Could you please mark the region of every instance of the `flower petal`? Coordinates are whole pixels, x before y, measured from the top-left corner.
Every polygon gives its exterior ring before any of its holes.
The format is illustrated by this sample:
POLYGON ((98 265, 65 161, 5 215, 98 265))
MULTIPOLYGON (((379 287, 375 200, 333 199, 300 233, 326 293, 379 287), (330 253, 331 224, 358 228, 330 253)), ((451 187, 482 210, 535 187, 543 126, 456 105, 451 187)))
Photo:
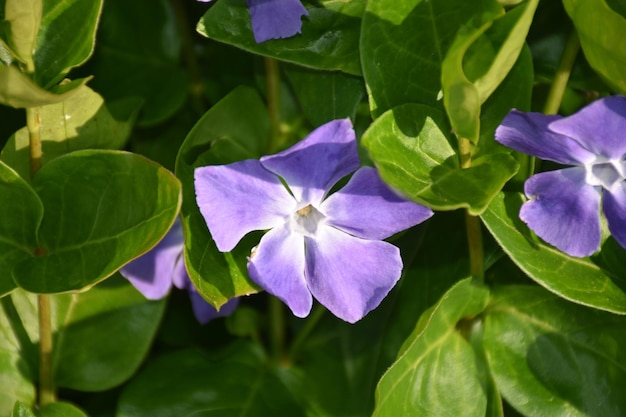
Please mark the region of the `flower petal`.
POLYGON ((225 317, 231 315, 239 304, 239 298, 232 298, 218 311, 210 304, 194 289, 189 289, 189 295, 192 305, 192 309, 197 320, 201 324, 205 324, 214 319, 220 317, 225 317))
POLYGON ((180 257, 184 246, 182 227, 178 219, 163 239, 151 250, 145 254, 129 263, 120 269, 120 274, 130 281, 132 285, 148 299, 154 300, 163 298, 170 290, 172 286, 172 279, 177 261, 180 257))
POLYGON ((322 203, 320 210, 327 216, 329 224, 360 238, 380 240, 420 223, 432 216, 433 212, 428 208, 407 200, 399 196, 388 187, 380 178, 376 170, 370 167, 363 167, 356 172, 345 187, 330 196, 322 203))
POLYGON ((248 269, 251 279, 268 292, 282 300, 292 311, 298 317, 304 317, 309 314, 312 304, 312 296, 306 284, 305 275, 304 238, 300 235, 292 233, 286 224, 271 230, 263 236, 259 244, 252 254, 248 265, 248 269))
POLYGON ((496 130, 495 139, 504 145, 521 152, 547 160, 551 160, 563 164, 578 165, 595 160, 595 155, 576 141, 566 136, 552 132, 549 127, 562 117, 559 116, 545 115, 538 113, 528 113, 512 110, 504 119, 501 124, 496 130))
POLYGON ((360 163, 357 151, 355 134, 349 119, 343 119, 329 122, 319 127, 297 144, 282 152, 261 158, 261 162, 264 167, 282 177, 286 182, 298 201, 318 206, 326 194, 337 181, 357 169, 360 163))
POLYGON ((248 7, 251 17, 252 29, 256 43, 260 43, 272 39, 287 38, 300 33, 302 24, 301 17, 308 14, 307 10, 303 7, 299 0, 247 0, 248 7))
POLYGON ((247 160, 226 165, 201 167, 195 170, 195 186, 197 203, 219 250, 223 252, 231 251, 243 236, 252 231, 268 229, 284 222, 284 218, 296 209, 296 202, 281 182, 279 178, 262 167, 258 160, 247 160))
POLYGON ((607 219, 609 229, 612 235, 621 246, 626 248, 626 182, 622 182, 610 190, 604 190, 603 201, 603 210, 607 219))
POLYGON ((621 96, 613 96, 598 100, 581 109, 576 113, 551 123, 548 127, 555 132, 569 136, 597 155, 601 155, 609 159, 620 158, 626 154, 626 142, 623 137, 626 130, 626 98, 621 96))
POLYGON ((599 249, 601 236, 599 207, 600 199, 600 193, 593 187, 585 183, 585 171, 582 166, 537 174, 527 180, 525 184, 525 192, 532 199, 523 205, 520 212, 520 217, 541 238, 561 250, 573 256, 582 257, 592 254, 599 249))
POLYGON ((324 226, 318 230, 317 239, 306 238, 307 283, 314 297, 336 316, 350 323, 356 322, 377 306, 393 287, 401 276, 402 262, 398 248, 386 242, 360 239, 332 227, 324 226))

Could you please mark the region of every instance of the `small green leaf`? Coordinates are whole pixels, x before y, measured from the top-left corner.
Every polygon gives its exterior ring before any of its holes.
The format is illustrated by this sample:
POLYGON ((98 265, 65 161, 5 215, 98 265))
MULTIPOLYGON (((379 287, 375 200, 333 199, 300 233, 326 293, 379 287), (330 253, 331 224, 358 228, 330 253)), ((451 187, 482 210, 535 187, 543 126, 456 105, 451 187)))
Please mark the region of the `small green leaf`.
POLYGON ((90 57, 94 47, 96 31, 102 6, 102 0, 67 0, 65 1, 44 1, 43 16, 35 50, 35 80, 38 85, 49 88, 62 80, 71 68, 81 65, 90 57))
POLYGON ((126 263, 146 252, 162 238, 174 221, 180 207, 180 184, 173 174, 141 156, 119 151, 86 150, 74 152, 57 158, 42 168, 33 179, 33 186, 44 204, 44 216, 39 232, 39 238, 44 254, 22 262, 14 270, 14 278, 19 286, 29 291, 40 293, 62 292, 82 289, 105 279, 126 263))
POLYGON ((479 214, 485 209, 489 202, 501 189, 506 181, 514 175, 517 169, 517 162, 507 153, 496 153, 482 155, 473 160, 472 168, 460 169, 458 158, 445 133, 450 130, 443 114, 438 110, 417 104, 407 104, 390 110, 377 119, 363 135, 362 144, 366 148, 384 180, 409 198, 438 210, 448 210, 466 207, 473 214, 479 214))
POLYGON ((4 219, 0 223, 0 272, 0 297, 16 288, 16 284, 12 279, 11 272, 18 263, 33 256, 38 243, 37 238, 37 230, 43 216, 43 205, 35 191, 12 169, 0 161, 0 219, 4 219))
POLYGON ((377 404, 373 416, 379 417, 412 416, 485 416, 487 399, 482 387, 482 383, 476 363, 475 353, 472 347, 456 327, 462 319, 475 316, 483 311, 489 298, 489 291, 472 283, 470 279, 466 279, 453 286, 432 309, 424 314, 413 333, 407 340, 396 362, 381 379, 376 392, 377 404))
POLYGON ((306 8, 310 15, 303 17, 302 33, 287 39, 272 40, 257 44, 253 38, 249 12, 245 0, 221 0, 208 10, 198 24, 197 31, 208 37, 254 53, 271 57, 311 68, 329 70, 338 70, 358 76, 361 72, 359 53, 359 42, 361 18, 365 7, 365 0, 338 1, 332 0, 321 0, 306 8))
POLYGON ((28 408, 27 405, 33 404, 35 399, 35 387, 33 383, 33 376, 32 371, 24 360, 17 353, 5 350, 0 348, 0 386, 3 388, 0 391, 0 415, 6 416, 13 410, 14 416, 23 416, 23 409, 28 408), (20 405, 16 404, 17 400, 20 405))
POLYGON ((39 409, 36 413, 36 417, 88 417, 85 413, 72 404, 64 402, 56 402, 54 403, 47 404, 39 409))
POLYGON ((5 44, 11 51, 14 57, 24 64, 27 71, 32 73, 34 70, 33 54, 35 50, 35 45, 41 23, 43 6, 42 0, 6 0, 3 2, 4 8, 4 20, 1 25, 1 37, 5 44))
POLYGON ((212 164, 224 164, 246 159, 259 158, 265 148, 269 135, 269 119, 264 105, 256 91, 247 87, 240 87, 228 95, 209 110, 189 133, 179 151, 176 166, 176 173, 183 185, 182 221, 185 232, 185 261, 190 278, 202 296, 218 309, 232 297, 258 292, 258 288, 247 276, 246 259, 255 243, 238 245, 232 253, 219 253, 196 203, 194 183, 194 168, 212 164), (245 113, 240 112, 242 108, 246 109, 245 113))
POLYGON ((626 314, 626 283, 623 272, 616 274, 602 268, 588 258, 574 258, 534 238, 527 227, 519 218, 519 210, 524 200, 519 193, 500 193, 492 202, 481 216, 485 225, 503 249, 520 268, 531 278, 549 290, 562 297, 573 302, 618 314, 626 314))
MULTIPOLYGON (((77 150, 88 149, 119 149, 123 147, 131 133, 132 125, 141 104, 138 99, 128 99, 112 103, 105 103, 102 97, 87 86, 83 85, 77 88, 72 95, 60 103, 47 105, 40 108, 39 113, 43 154, 42 160, 44 165, 57 157, 77 150)), ((29 130, 25 127, 16 132, 9 140, 0 154, 0 159, 17 171, 25 178, 29 178, 29 130)))
MULTIPOLYGON (((508 286, 494 289, 485 319, 483 343, 494 377, 505 399, 525 416, 573 417, 593 416, 612 417, 623 416, 626 412, 626 398, 621 392, 626 383, 626 335, 623 330, 626 323, 626 318, 572 304, 538 287, 508 286)), ((585 275, 577 275, 582 280, 585 275)))

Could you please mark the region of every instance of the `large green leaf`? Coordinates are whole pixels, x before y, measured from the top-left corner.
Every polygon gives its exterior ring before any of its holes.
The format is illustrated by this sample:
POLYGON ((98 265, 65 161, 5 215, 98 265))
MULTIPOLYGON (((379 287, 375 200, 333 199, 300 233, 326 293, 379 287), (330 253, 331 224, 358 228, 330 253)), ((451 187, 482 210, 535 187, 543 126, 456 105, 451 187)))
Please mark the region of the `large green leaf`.
POLYGON ((185 259, 190 278, 200 293, 206 299, 217 308, 236 296, 258 292, 258 287, 252 283, 247 274, 246 259, 256 242, 241 243, 232 253, 221 253, 217 250, 195 200, 194 169, 198 167, 213 164, 225 164, 245 159, 258 158, 262 155, 269 136, 269 119, 264 105, 257 92, 247 87, 239 87, 210 109, 189 133, 178 154, 176 166, 176 174, 183 184, 182 220, 185 232, 185 259), (240 109, 246 109, 244 114, 240 109))
POLYGON ((276 416, 300 417, 305 415, 280 377, 280 371, 267 365, 265 358, 258 347, 247 343, 239 343, 221 355, 222 360, 211 360, 204 354, 196 350, 182 350, 164 355, 150 363, 124 390, 118 404, 117 417, 206 417, 218 415, 222 417, 239 416, 259 417, 276 416), (158 397, 153 394, 159 392, 158 397))
POLYGON ((13 276, 19 286, 29 291, 40 293, 51 293, 82 289, 105 279, 126 263, 146 252, 162 238, 174 221, 180 207, 180 184, 173 174, 141 156, 119 151, 84 150, 71 153, 57 158, 42 168, 33 179, 33 185, 44 205, 44 216, 38 233, 43 255, 23 261, 13 270, 13 276))
MULTIPOLYGON (((35 396, 35 387, 33 382, 33 369, 29 367, 27 362, 16 353, 0 348, 0 384, 3 388, 0 392, 0 415, 6 416, 13 410, 16 400, 29 405, 34 404, 35 396)), ((0 303, 5 303, 3 298, 0 303)))
POLYGON ((47 404, 36 411, 35 416, 38 417, 88 417, 85 413, 72 404, 65 402, 56 402, 54 403, 47 404))
POLYGON ((574 258, 534 238, 527 227, 519 218, 519 210, 524 200, 519 193, 500 193, 492 202, 481 216, 484 223, 503 249, 520 268, 531 278, 552 292, 570 301, 619 314, 626 314, 626 278, 623 270, 616 272, 602 268, 599 264, 588 258, 574 258))
POLYGON ((482 212, 508 179, 514 175, 517 169, 517 162, 508 153, 495 153, 482 155, 473 160, 472 168, 461 169, 455 152, 445 132, 450 131, 443 113, 438 110, 419 104, 406 104, 390 110, 377 119, 363 135, 362 144, 368 150, 382 177, 386 182, 403 193, 409 198, 439 210, 448 210, 465 207, 474 215, 482 212))
MULTIPOLYGON (((136 99, 128 99, 106 104, 101 96, 86 86, 81 86, 76 89, 72 95, 62 102, 41 107, 39 113, 41 138, 43 153, 42 161, 44 165, 57 157, 73 151, 85 149, 119 149, 123 147, 131 133, 132 125, 140 105, 140 101, 136 99)), ((25 178, 29 178, 29 130, 25 127, 16 132, 9 140, 0 154, 0 159, 17 171, 25 178)))
POLYGON ((254 40, 251 29, 250 16, 245 0, 221 0, 208 10, 198 24, 198 32, 210 38, 233 45, 251 52, 313 68, 329 70, 337 70, 356 75, 361 73, 359 54, 359 39, 361 19, 365 6, 365 0, 338 1, 334 0, 321 0, 306 8, 310 14, 303 19, 302 33, 287 39, 272 40, 258 44, 254 40))
POLYGON ((526 416, 541 417, 623 416, 626 412, 626 397, 622 394, 626 381, 626 334, 624 330, 626 318, 572 304, 538 287, 520 287, 508 286, 495 289, 485 318, 483 342, 491 368, 499 388, 507 401, 526 416))
POLYGON ((0 161, 0 219, 4 219, 0 223, 0 297, 14 289, 16 285, 12 278, 11 270, 21 261, 32 257, 38 244, 37 237, 37 230, 43 216, 43 205, 34 190, 12 169, 0 161))
POLYGON ((71 68, 81 65, 90 57, 94 47, 95 35, 102 6, 102 0, 45 0, 43 10, 43 15, 35 49, 35 81, 46 89, 56 84, 68 73, 71 68))
MULTIPOLYGON (((573 21, 579 36, 582 48, 589 63, 616 92, 626 94, 626 43, 615 41, 626 38, 626 15, 619 13, 608 5, 605 0, 564 0, 563 3, 569 16, 573 21)), ((623 7, 615 7, 623 12, 623 7)))
POLYGON ((380 381, 376 392, 377 404, 373 416, 477 416, 485 416, 487 404, 487 397, 482 387, 483 383, 476 365, 475 353, 470 343, 466 340, 457 326, 462 319, 474 317, 483 311, 489 298, 489 291, 472 283, 469 278, 453 286, 431 310, 427 311, 421 319, 413 333, 407 340, 396 362, 385 374, 380 381))
POLYGON ((24 64, 26 70, 33 73, 34 67, 33 54, 42 18, 42 13, 43 7, 42 0, 5 0, 0 3, 0 7, 4 7, 4 20, 0 25, 0 37, 11 51, 14 57, 24 64))

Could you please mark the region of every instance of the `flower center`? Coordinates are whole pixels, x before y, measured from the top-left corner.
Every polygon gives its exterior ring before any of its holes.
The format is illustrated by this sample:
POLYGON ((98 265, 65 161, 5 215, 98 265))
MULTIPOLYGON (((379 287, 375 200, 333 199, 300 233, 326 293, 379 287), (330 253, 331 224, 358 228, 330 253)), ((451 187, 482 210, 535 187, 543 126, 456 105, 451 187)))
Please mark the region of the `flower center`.
POLYGON ((292 231, 299 233, 305 236, 313 237, 315 234, 320 223, 324 222, 325 216, 310 204, 297 210, 291 216, 290 223, 292 231))
POLYGON ((625 180, 624 173, 624 168, 621 161, 610 160, 608 161, 598 161, 592 164, 586 165, 586 182, 593 186, 601 186, 606 189, 611 189, 616 184, 625 180))

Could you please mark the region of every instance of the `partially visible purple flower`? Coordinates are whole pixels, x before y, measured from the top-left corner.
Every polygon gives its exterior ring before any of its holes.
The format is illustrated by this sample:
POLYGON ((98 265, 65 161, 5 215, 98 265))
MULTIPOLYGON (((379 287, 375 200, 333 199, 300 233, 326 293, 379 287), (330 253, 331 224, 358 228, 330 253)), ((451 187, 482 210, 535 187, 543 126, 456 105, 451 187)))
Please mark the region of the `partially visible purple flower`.
POLYGON ((231 251, 244 236, 251 231, 270 229, 251 253, 248 268, 250 276, 257 284, 286 303, 297 317, 309 315, 313 296, 339 318, 354 324, 378 305, 401 276, 402 262, 398 248, 382 240, 400 231, 424 221, 434 213, 429 209, 401 198, 387 187, 372 167, 360 168, 354 131, 349 118, 330 122, 318 128, 302 141, 285 151, 256 160, 247 160, 226 165, 196 168, 195 175, 197 203, 219 251, 231 251), (354 175, 342 189, 328 196, 330 190, 340 179, 355 171, 354 175))
POLYGON ((183 256, 184 240, 181 222, 178 218, 167 235, 149 252, 129 263, 120 270, 120 274, 130 281, 132 285, 148 299, 153 300, 161 299, 168 294, 173 285, 178 288, 188 290, 194 314, 200 323, 204 324, 215 318, 226 316, 232 313, 238 304, 238 298, 232 299, 221 308, 219 312, 202 298, 192 284, 185 268, 183 256))
MULTIPOLYGON (((300 0, 247 0, 247 3, 251 18, 252 31, 256 42, 261 43, 273 39, 288 38, 300 33, 302 24, 301 20, 302 16, 307 16, 308 12, 301 3, 300 0)), ((198 0, 204 2, 209 2, 214 0, 198 0)))
POLYGON ((531 199, 522 206, 520 217, 540 237, 570 255, 580 257, 588 256, 599 250, 601 239, 600 204, 606 217, 610 232, 620 245, 626 247, 626 97, 614 96, 597 100, 569 117, 551 116, 535 113, 525 113, 514 110, 507 115, 496 131, 496 141, 519 151, 573 167, 537 174, 528 179, 525 184, 525 193, 531 199))

